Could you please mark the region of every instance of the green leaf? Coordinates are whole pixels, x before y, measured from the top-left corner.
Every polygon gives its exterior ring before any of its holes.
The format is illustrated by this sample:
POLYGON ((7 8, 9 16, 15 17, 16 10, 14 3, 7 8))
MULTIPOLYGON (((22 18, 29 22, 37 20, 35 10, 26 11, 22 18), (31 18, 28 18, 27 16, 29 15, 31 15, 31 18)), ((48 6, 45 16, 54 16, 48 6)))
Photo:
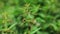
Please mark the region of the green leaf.
POLYGON ((39 5, 37 6, 33 5, 32 9, 30 10, 32 14, 36 14, 39 9, 40 6, 39 5))

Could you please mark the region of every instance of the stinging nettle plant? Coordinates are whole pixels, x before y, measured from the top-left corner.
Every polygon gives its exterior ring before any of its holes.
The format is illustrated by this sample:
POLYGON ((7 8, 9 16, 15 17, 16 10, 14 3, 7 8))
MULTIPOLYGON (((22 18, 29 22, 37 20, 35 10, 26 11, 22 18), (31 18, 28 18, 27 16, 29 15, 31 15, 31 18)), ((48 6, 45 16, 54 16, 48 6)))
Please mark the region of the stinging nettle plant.
POLYGON ((59 6, 60 7, 59 3, 60 4, 58 1, 60 0, 0 0, 0 34, 60 34, 60 11, 59 8, 60 10, 59 6))

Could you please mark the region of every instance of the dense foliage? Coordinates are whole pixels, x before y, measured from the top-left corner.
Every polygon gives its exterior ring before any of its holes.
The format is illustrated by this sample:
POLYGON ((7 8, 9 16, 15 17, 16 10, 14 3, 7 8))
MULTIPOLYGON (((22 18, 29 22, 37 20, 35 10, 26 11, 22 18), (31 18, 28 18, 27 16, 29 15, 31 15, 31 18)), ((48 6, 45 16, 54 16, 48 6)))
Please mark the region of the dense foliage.
POLYGON ((60 0, 0 0, 0 34, 60 34, 60 0))

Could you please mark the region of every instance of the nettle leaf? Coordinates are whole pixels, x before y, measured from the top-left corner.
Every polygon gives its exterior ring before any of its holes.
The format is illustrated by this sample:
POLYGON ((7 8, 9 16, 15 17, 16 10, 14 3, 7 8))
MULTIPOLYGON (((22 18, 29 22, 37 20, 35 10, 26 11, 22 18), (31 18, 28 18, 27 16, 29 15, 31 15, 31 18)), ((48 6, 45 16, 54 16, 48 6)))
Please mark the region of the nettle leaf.
POLYGON ((16 7, 15 12, 13 13, 18 14, 22 14, 24 12, 24 8, 22 7, 16 7))
POLYGON ((15 10, 15 7, 7 7, 4 9, 4 13, 5 11, 9 17, 9 18, 13 18, 14 16, 14 14, 13 14, 15 10))
POLYGON ((42 24, 42 28, 45 29, 49 27, 51 25, 46 23, 44 24, 42 24))
POLYGON ((24 6, 26 4, 24 0, 19 0, 19 6, 24 6))
POLYGON ((43 17, 41 18, 46 18, 46 15, 42 13, 39 13, 39 16, 43 17))
POLYGON ((54 30, 58 31, 58 26, 57 28, 56 24, 51 24, 52 27, 53 25, 54 30))
POLYGON ((40 18, 36 18, 36 21, 40 23, 42 22, 45 23, 45 20, 44 20, 40 18))
POLYGON ((35 33, 41 29, 39 26, 39 28, 35 26, 32 26, 32 29, 30 34, 34 34, 35 33))
POLYGON ((31 20, 32 19, 35 17, 33 15, 29 14, 26 16, 26 19, 30 20, 29 19, 31 20))
POLYGON ((33 5, 31 10, 30 10, 32 14, 36 14, 39 9, 40 6, 39 5, 37 6, 33 5))
POLYGON ((4 8, 4 12, 7 12, 9 14, 13 14, 15 10, 15 7, 10 6, 9 8, 8 6, 4 8))
POLYGON ((55 17, 48 15, 46 16, 46 20, 49 24, 50 21, 50 23, 53 22, 53 18, 55 17))
POLYGON ((42 9, 45 13, 50 7, 51 6, 43 6, 42 9))

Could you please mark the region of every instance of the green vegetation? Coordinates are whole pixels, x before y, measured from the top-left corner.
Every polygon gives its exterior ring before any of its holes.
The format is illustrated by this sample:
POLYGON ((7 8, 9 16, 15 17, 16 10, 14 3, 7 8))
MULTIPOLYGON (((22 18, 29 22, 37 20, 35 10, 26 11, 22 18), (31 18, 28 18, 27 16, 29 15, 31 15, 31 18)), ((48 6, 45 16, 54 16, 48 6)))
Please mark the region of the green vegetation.
POLYGON ((0 0, 0 34, 60 34, 60 0, 0 0))

